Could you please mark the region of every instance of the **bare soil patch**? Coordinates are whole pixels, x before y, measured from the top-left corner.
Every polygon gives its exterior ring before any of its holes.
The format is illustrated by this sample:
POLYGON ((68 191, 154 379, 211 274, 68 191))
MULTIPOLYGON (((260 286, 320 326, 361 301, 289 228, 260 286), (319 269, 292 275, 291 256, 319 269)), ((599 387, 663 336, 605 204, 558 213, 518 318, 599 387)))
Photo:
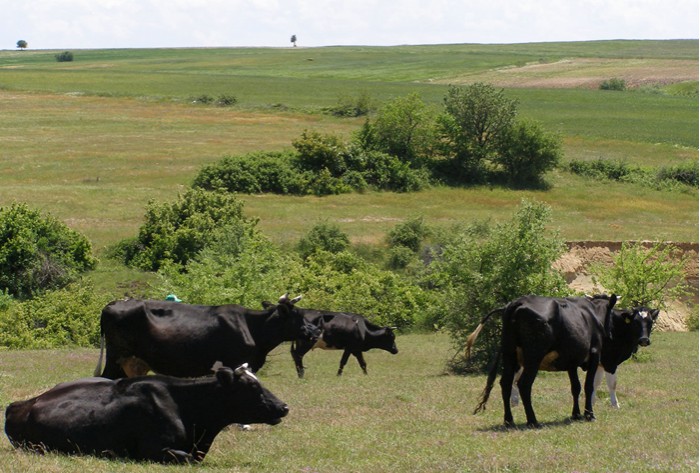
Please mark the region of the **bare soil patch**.
POLYGON ((648 85, 667 85, 681 82, 698 80, 698 60, 650 59, 572 58, 549 63, 532 63, 521 66, 515 66, 496 69, 479 74, 452 78, 442 81, 451 84, 470 83, 479 81, 488 82, 500 87, 517 88, 598 88, 601 82, 613 78, 623 79, 628 87, 633 88, 648 85))
MULTIPOLYGON (((563 273, 570 287, 574 290, 590 294, 608 292, 603 288, 596 285, 590 272, 590 265, 594 263, 609 265, 613 262, 614 253, 619 250, 622 242, 589 242, 570 242, 568 251, 555 262, 555 267, 563 273)), ((677 244, 683 255, 689 257, 685 267, 686 281, 693 289, 692 301, 675 301, 669 304, 668 310, 661 312, 655 326, 655 330, 666 331, 687 331, 686 320, 690 313, 698 308, 691 302, 697 301, 698 293, 698 244, 677 244)))

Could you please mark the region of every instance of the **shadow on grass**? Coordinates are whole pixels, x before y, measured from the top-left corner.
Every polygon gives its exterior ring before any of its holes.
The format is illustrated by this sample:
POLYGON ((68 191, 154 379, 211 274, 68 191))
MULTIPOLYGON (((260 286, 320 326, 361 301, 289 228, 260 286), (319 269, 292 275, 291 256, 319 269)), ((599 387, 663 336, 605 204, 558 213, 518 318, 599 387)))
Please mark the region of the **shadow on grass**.
POLYGON ((500 432, 523 431, 533 430, 534 431, 541 430, 547 428, 552 428, 566 426, 583 421, 576 421, 569 417, 563 419, 545 422, 540 422, 538 427, 530 427, 523 423, 515 426, 506 426, 502 424, 495 425, 488 427, 484 427, 476 429, 479 432, 487 433, 500 432))

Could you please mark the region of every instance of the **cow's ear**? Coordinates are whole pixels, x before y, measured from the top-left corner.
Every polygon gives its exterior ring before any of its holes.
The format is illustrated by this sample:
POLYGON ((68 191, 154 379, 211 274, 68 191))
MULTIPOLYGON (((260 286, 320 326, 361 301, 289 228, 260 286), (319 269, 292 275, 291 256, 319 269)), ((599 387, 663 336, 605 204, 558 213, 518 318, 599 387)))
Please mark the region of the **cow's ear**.
POLYGON ((660 312, 660 310, 658 309, 653 309, 655 310, 651 310, 650 315, 651 313, 652 320, 655 321, 658 316, 660 312))
POLYGON ((226 387, 232 385, 234 381, 234 371, 227 367, 223 367, 216 371, 216 377, 218 381, 222 386, 226 387))

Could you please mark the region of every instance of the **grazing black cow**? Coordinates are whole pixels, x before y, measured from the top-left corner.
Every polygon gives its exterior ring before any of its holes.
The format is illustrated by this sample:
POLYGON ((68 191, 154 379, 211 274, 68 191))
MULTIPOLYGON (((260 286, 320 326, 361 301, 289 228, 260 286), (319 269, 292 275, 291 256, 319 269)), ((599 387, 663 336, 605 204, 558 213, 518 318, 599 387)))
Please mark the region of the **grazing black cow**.
POLYGON ((267 423, 275 426, 288 412, 288 406, 261 385, 255 376, 243 365, 234 370, 224 367, 218 368, 213 376, 185 379, 159 375, 116 380, 100 378, 88 378, 60 384, 48 391, 29 400, 14 402, 6 409, 5 431, 13 446, 40 452, 56 451, 71 454, 84 454, 168 463, 202 462, 217 434, 228 425, 234 423, 267 423))
MULTIPOLYGON (((612 324, 613 338, 617 340, 628 340, 628 345, 603 342, 602 360, 608 360, 607 365, 611 371, 607 371, 602 364, 598 366, 594 382, 594 393, 602 382, 603 377, 605 377, 609 393, 610 404, 614 408, 619 409, 620 405, 616 395, 617 383, 617 367, 635 353, 639 346, 647 346, 651 344, 649 337, 654 323, 659 314, 659 310, 642 307, 633 307, 635 308, 621 310, 613 309, 612 316, 612 324), (639 340, 638 344, 633 342, 639 340)), ((517 405, 519 401, 518 390, 516 384, 522 372, 522 368, 516 373, 511 396, 511 406, 517 405)), ((594 405, 596 397, 592 398, 594 405)))
POLYGON ((145 374, 149 369, 160 374, 183 377, 205 376, 215 361, 220 361, 227 366, 236 366, 248 362, 254 373, 262 367, 268 353, 284 341, 318 336, 318 329, 306 322, 302 314, 294 305, 300 298, 290 299, 285 295, 280 298, 279 303, 263 311, 252 310, 238 305, 206 306, 154 300, 125 300, 112 302, 103 309, 101 319, 102 347, 95 373, 98 377, 102 362, 103 349, 106 343, 106 357, 105 366, 100 376, 112 379, 145 374))
POLYGON ((517 365, 523 367, 523 372, 518 382, 518 386, 527 418, 527 426, 539 426, 531 402, 531 388, 539 369, 551 371, 568 371, 573 399, 572 419, 582 419, 578 399, 581 389, 577 371, 579 367, 587 371, 585 383, 585 406, 584 415, 587 420, 595 420, 593 410, 594 378, 599 364, 612 369, 613 360, 602 359, 604 341, 619 346, 628 345, 628 341, 622 337, 611 339, 611 313, 618 297, 612 296, 553 298, 537 296, 525 296, 510 302, 507 306, 494 310, 486 316, 467 340, 467 353, 469 353, 478 334, 489 317, 496 313, 502 313, 502 324, 501 345, 489 373, 486 387, 475 413, 484 409, 497 374, 500 357, 502 356, 504 365, 500 382, 504 409, 504 422, 506 426, 514 426, 510 403, 511 392, 517 365))
POLYGON ((351 354, 356 358, 363 372, 367 375, 367 366, 363 356, 363 352, 376 348, 385 350, 392 354, 398 354, 393 327, 381 327, 372 323, 363 316, 351 313, 319 311, 312 309, 300 309, 309 323, 317 327, 320 331, 320 336, 315 340, 307 338, 298 338, 292 342, 291 352, 299 377, 303 378, 304 374, 303 357, 308 351, 314 348, 344 350, 341 358, 337 375, 340 376, 351 354))

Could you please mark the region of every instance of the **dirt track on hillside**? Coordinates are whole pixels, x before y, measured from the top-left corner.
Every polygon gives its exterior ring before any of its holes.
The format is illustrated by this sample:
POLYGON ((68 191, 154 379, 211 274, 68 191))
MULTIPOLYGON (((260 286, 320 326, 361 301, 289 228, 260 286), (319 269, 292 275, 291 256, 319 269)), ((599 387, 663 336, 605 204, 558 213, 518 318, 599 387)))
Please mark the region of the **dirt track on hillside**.
MULTIPOLYGON (((590 267, 591 263, 612 264, 614 253, 620 249, 621 242, 582 242, 568 242, 569 249, 555 264, 556 269, 563 273, 571 288, 589 294, 606 292, 604 288, 596 287, 590 273, 590 267)), ((697 301, 698 295, 698 243, 693 244, 679 244, 675 245, 688 260, 685 266, 686 282, 691 286, 693 293, 690 301, 675 301, 669 304, 669 310, 661 312, 655 326, 657 330, 666 331, 687 331, 685 320, 692 310, 698 309, 691 301, 697 301)))
POLYGON ((597 89, 601 82, 613 78, 623 79, 627 87, 632 88, 651 85, 659 86, 688 81, 697 81, 699 76, 698 60, 662 59, 616 59, 594 58, 571 58, 554 62, 532 63, 521 66, 504 67, 477 74, 473 74, 436 81, 457 85, 478 82, 487 82, 499 87, 514 88, 578 88, 597 89))

